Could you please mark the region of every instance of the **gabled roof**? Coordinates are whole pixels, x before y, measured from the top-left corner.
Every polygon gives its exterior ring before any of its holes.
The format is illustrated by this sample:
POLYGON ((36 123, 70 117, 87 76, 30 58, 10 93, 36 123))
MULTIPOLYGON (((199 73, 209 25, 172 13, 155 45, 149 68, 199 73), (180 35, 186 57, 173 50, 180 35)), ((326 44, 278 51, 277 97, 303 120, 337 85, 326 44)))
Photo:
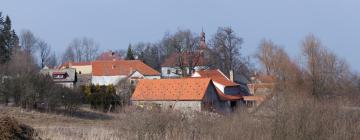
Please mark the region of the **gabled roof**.
POLYGON ((104 52, 99 55, 96 59, 97 60, 121 60, 121 59, 116 53, 112 51, 107 51, 109 52, 104 52))
POLYGON ((233 82, 227 77, 218 69, 216 70, 201 70, 194 73, 196 73, 200 75, 200 77, 209 78, 210 78, 215 82, 216 82, 225 86, 236 86, 240 85, 233 82))
POLYGON ((145 80, 140 80, 136 87, 136 88, 131 98, 131 100, 157 100, 159 101, 164 100, 169 101, 169 100, 173 101, 180 100, 182 101, 187 100, 201 100, 204 98, 206 90, 207 90, 210 83, 210 78, 183 78, 181 79, 167 79, 149 80, 143 79, 145 80))
POLYGON ((164 62, 161 66, 164 67, 176 67, 182 64, 184 66, 190 66, 190 63, 193 66, 205 66, 206 64, 204 56, 202 53, 197 51, 198 52, 186 52, 181 55, 179 53, 175 53, 171 54, 168 58, 166 58, 164 62), (182 63, 179 61, 180 56, 182 56, 182 59, 181 59, 182 63), (194 60, 191 60, 192 59, 194 60), (191 61, 193 62, 190 62, 191 61))
POLYGON ((92 64, 92 75, 95 76, 106 76, 129 75, 135 71, 137 71, 146 76, 155 76, 160 75, 160 73, 149 66, 143 63, 142 61, 138 60, 114 60, 116 61, 110 60, 107 60, 103 61, 93 61, 92 64))

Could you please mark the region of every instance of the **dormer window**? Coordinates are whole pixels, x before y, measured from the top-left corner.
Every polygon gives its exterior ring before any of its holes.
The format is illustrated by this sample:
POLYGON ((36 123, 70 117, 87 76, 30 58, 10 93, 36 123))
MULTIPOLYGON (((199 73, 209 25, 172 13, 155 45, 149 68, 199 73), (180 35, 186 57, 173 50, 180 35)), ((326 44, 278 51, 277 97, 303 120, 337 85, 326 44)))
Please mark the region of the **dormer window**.
POLYGON ((52 76, 54 80, 55 79, 64 79, 69 75, 65 72, 53 72, 52 76))

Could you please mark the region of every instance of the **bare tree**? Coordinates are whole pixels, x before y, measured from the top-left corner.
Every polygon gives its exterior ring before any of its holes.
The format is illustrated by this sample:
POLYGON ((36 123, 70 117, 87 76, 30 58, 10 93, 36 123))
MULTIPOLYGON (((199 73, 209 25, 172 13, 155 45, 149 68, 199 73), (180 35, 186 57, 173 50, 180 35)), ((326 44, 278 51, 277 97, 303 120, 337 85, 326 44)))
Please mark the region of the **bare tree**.
POLYGON ((341 84, 334 84, 337 83, 341 83, 338 81, 342 81, 348 77, 350 72, 347 64, 344 60, 340 59, 334 54, 328 50, 322 45, 321 41, 314 36, 309 34, 303 42, 303 53, 307 62, 306 67, 307 72, 309 76, 309 80, 311 81, 312 90, 312 94, 317 96, 324 95, 330 95, 335 92, 334 88, 342 88, 341 84))
POLYGON ((62 63, 68 62, 71 61, 69 62, 74 62, 75 60, 75 54, 72 48, 71 47, 67 47, 62 57, 62 63))
POLYGON ((217 31, 211 40, 212 44, 212 48, 214 53, 213 58, 216 59, 216 64, 221 70, 227 74, 229 74, 229 71, 235 69, 240 57, 240 54, 239 49, 241 49, 241 45, 243 41, 242 38, 238 37, 235 33, 234 30, 229 27, 219 27, 217 31))
POLYGON ((29 30, 23 30, 20 35, 20 40, 21 46, 23 49, 25 53, 25 54, 30 56, 33 55, 33 54, 36 50, 36 44, 38 40, 37 39, 33 33, 29 30))
POLYGON ((58 62, 57 57, 54 51, 49 57, 47 63, 48 66, 50 67, 54 67, 58 65, 58 62))
POLYGON ((97 57, 99 45, 92 39, 84 37, 83 39, 76 38, 70 43, 63 57, 63 60, 68 61, 77 61, 75 62, 89 61, 93 60, 97 57))
POLYGON ((189 30, 179 30, 178 32, 173 35, 170 39, 172 43, 175 50, 175 54, 172 55, 177 55, 177 66, 181 69, 183 77, 184 76, 191 75, 194 70, 195 67, 198 66, 200 61, 201 61, 202 54, 199 50, 198 52, 200 40, 199 42, 199 37, 194 36, 192 32, 189 30), (186 72, 188 69, 189 73, 186 72))
POLYGON ((47 63, 49 59, 51 47, 44 41, 43 40, 39 40, 38 42, 38 46, 40 53, 41 68, 43 68, 47 63))

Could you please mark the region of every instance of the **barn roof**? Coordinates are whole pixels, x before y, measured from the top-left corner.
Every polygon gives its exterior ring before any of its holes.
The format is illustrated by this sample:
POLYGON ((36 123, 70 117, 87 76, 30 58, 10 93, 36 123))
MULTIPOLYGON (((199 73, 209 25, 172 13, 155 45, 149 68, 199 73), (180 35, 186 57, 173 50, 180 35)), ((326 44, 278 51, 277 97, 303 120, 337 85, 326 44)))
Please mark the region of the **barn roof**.
POLYGON ((114 60, 107 60, 101 61, 97 60, 99 61, 93 61, 92 64, 92 75, 95 76, 109 76, 124 75, 128 75, 135 71, 139 71, 141 74, 149 76, 152 75, 160 75, 160 73, 149 66, 143 63, 142 61, 138 60, 118 60, 112 61, 114 60))
POLYGON ((183 78, 181 79, 167 79, 149 80, 143 79, 145 80, 140 80, 131 98, 133 100, 174 100, 172 101, 180 100, 184 101, 185 100, 201 100, 204 98, 206 90, 207 90, 211 80, 210 78, 183 78))

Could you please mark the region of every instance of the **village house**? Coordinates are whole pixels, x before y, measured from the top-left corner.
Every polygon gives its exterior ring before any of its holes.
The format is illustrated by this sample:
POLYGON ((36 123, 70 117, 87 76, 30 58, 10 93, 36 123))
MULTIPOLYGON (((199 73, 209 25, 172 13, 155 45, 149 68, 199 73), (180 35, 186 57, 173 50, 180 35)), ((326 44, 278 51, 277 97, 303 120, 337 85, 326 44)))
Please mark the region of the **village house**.
POLYGON ((244 99, 245 103, 250 106, 257 106, 259 105, 268 98, 269 98, 272 96, 272 92, 274 88, 276 82, 276 78, 274 76, 262 75, 256 75, 252 77, 251 78, 251 83, 248 84, 248 86, 251 96, 245 96, 244 99))
POLYGON ((95 85, 115 85, 121 80, 126 79, 130 80, 131 83, 134 84, 140 79, 159 79, 161 78, 160 73, 149 66, 143 63, 142 61, 138 60, 108 60, 102 61, 104 60, 100 60, 96 61, 93 61, 92 64, 92 84, 95 85))
POLYGON ((234 82, 233 81, 233 75, 231 71, 231 77, 229 78, 223 73, 218 69, 215 70, 201 70, 196 72, 191 76, 194 77, 211 78, 212 81, 215 86, 217 91, 221 93, 226 95, 230 95, 239 97, 240 98, 235 99, 231 100, 228 101, 232 108, 234 108, 242 104, 243 104, 242 96, 248 96, 248 94, 242 89, 241 85, 234 82))
POLYGON ((65 69, 72 68, 76 70, 77 77, 77 81, 76 85, 79 86, 87 85, 91 84, 91 80, 92 68, 91 62, 67 62, 63 64, 57 69, 65 69))
POLYGON ((140 80, 131 98, 132 104, 137 106, 142 107, 149 105, 154 106, 158 106, 162 109, 173 109, 183 111, 207 111, 228 112, 232 112, 231 105, 227 102, 230 100, 237 100, 242 97, 239 95, 226 95, 218 91, 210 78, 182 78, 178 79, 170 79, 148 80, 140 80))
POLYGON ((161 76, 164 78, 178 78, 183 76, 184 75, 189 75, 189 76, 195 71, 206 69, 208 68, 207 64, 206 55, 206 51, 205 51, 207 48, 205 40, 205 34, 206 33, 202 32, 200 38, 200 44, 198 49, 192 52, 184 52, 180 53, 176 52, 172 54, 167 58, 166 58, 164 62, 161 66, 161 76))
POLYGON ((49 75, 53 80, 55 83, 61 85, 65 87, 72 88, 74 87, 77 80, 76 70, 74 68, 56 69, 50 69, 46 67, 45 67, 39 72, 45 75, 49 75))

